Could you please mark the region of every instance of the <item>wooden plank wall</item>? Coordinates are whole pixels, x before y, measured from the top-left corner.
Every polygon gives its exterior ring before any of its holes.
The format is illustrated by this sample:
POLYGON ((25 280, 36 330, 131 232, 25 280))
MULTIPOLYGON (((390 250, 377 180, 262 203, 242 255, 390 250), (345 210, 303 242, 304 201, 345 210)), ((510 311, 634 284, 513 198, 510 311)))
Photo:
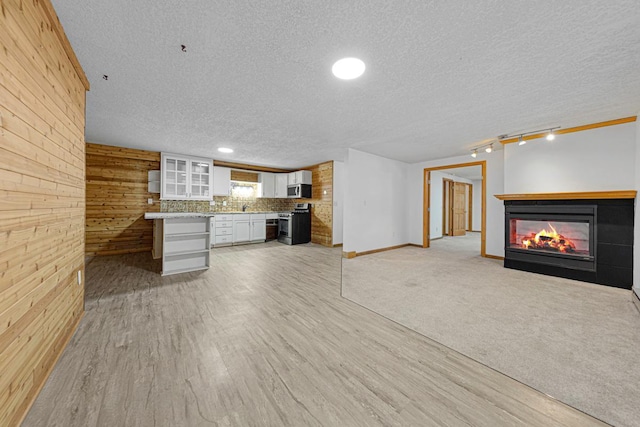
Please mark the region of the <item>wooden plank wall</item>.
POLYGON ((0 426, 18 426, 75 329, 83 313, 84 287, 77 283, 77 273, 84 275, 85 158, 84 143, 86 79, 61 28, 49 0, 0 0, 0 341, 0 426))
POLYGON ((251 182, 255 183, 259 182, 259 177, 258 173, 246 171, 231 170, 231 181, 251 182))
POLYGON ((315 243, 330 247, 332 246, 333 221, 333 161, 329 161, 321 164, 303 168, 303 170, 312 170, 312 198, 300 201, 312 203, 312 243, 315 243))
POLYGON ((86 215, 86 254, 91 255, 107 255, 151 251, 153 241, 152 232, 152 221, 143 219, 145 212, 160 212, 159 193, 148 193, 148 170, 160 170, 160 153, 156 152, 86 143, 86 200, 87 204, 86 215), (152 205, 147 204, 150 197, 155 201, 152 205))

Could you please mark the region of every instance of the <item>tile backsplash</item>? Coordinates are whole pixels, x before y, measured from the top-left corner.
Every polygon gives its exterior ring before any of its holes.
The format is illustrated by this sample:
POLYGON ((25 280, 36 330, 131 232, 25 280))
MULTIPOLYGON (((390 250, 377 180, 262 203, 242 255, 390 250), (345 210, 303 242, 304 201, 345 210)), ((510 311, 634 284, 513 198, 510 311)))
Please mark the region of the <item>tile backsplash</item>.
POLYGON ((248 205, 246 212, 269 211, 277 212, 294 210, 294 204, 300 201, 297 199, 254 198, 214 196, 215 205, 211 207, 209 201, 173 201, 167 200, 161 201, 161 212, 241 212, 243 205, 248 205), (222 204, 226 201, 226 207, 222 204))

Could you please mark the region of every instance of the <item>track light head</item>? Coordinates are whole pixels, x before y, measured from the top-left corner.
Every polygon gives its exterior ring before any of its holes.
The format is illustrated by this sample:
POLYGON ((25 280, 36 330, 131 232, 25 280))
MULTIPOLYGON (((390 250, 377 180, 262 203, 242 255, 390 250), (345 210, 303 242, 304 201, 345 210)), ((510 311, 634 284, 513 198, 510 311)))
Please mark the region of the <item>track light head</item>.
POLYGON ((520 145, 521 146, 526 144, 527 142, 527 141, 523 139, 523 135, 520 135, 518 145, 520 145))
POLYGON ((555 138, 555 133, 554 135, 553 130, 550 130, 546 137, 546 140, 549 141, 553 141, 555 138))
POLYGON ((485 148, 485 150, 487 153, 491 153, 493 150, 493 144, 490 144, 489 146, 485 148))
POLYGON ((474 149, 471 155, 474 158, 476 158, 478 153, 477 154, 477 149, 474 149))

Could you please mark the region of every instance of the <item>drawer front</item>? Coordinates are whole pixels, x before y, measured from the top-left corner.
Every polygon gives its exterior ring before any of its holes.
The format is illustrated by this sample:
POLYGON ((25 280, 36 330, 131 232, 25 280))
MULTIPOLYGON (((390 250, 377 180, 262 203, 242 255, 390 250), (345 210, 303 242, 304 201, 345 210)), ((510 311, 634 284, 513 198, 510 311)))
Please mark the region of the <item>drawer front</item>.
POLYGON ((232 227, 220 228, 216 227, 215 231, 217 236, 232 235, 233 233, 233 229, 232 227))
POLYGON ((233 227, 233 221, 219 221, 221 222, 216 222, 216 228, 222 228, 233 227))
POLYGON ((215 245, 230 244, 231 244, 233 240, 233 236, 231 235, 217 235, 215 238, 215 245))
POLYGON ((233 220, 233 216, 231 215, 215 215, 215 219, 216 223, 228 221, 232 221, 233 220))

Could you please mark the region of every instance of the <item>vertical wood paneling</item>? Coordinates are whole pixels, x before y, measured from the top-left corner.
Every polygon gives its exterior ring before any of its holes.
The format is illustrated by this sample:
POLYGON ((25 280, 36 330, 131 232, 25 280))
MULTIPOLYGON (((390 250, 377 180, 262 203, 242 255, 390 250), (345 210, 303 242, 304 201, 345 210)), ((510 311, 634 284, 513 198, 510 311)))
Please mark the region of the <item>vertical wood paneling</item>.
POLYGON ((160 170, 160 153, 148 151, 86 143, 86 204, 86 253, 90 255, 107 255, 151 251, 153 240, 152 222, 144 219, 145 212, 156 212, 160 210, 159 194, 148 193, 148 170, 160 170), (154 204, 148 205, 148 198, 154 199, 154 204))
POLYGON ((300 201, 312 203, 312 242, 326 246, 332 246, 333 221, 333 161, 329 161, 324 163, 302 169, 312 171, 312 198, 300 201))
POLYGON ((88 84, 48 0, 1 0, 0 5, 0 298, 0 426, 17 426, 38 392, 74 330, 83 312, 84 288, 77 283, 78 270, 84 278, 85 174, 84 131, 85 94, 88 84))

